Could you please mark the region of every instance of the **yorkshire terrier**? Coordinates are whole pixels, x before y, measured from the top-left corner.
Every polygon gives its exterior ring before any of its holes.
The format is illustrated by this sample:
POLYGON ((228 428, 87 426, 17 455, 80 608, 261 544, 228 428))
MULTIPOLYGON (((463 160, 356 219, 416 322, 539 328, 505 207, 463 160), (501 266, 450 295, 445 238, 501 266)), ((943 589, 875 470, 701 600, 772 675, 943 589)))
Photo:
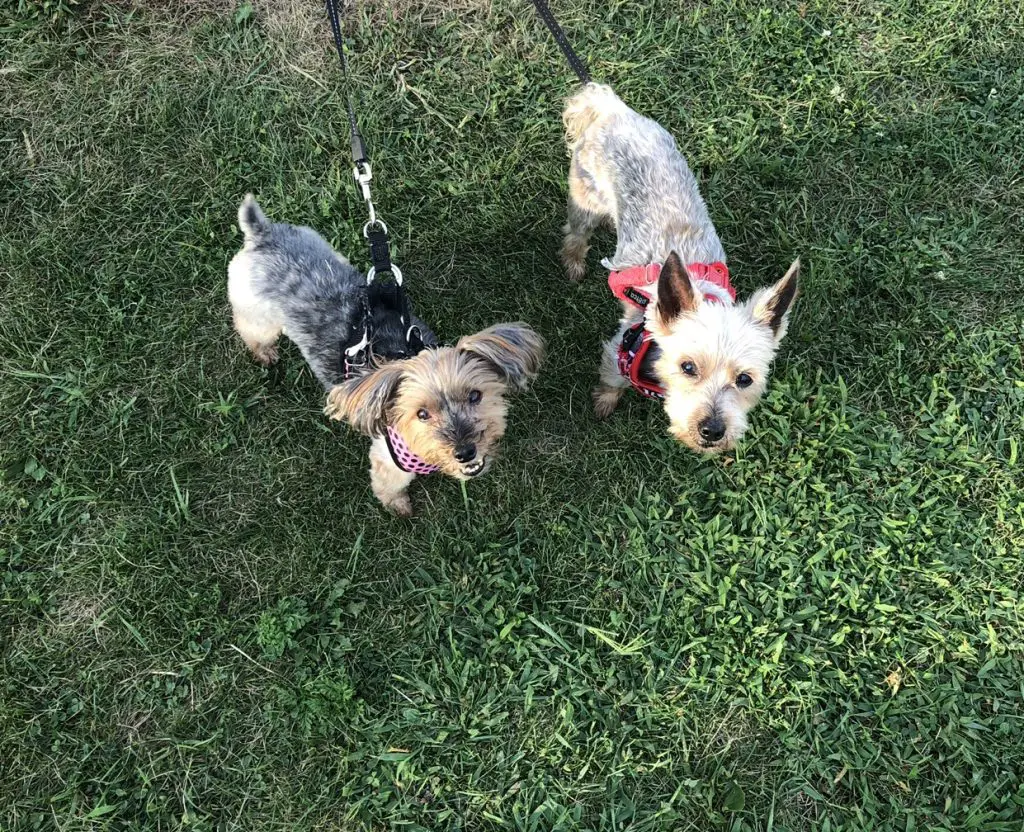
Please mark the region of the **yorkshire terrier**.
POLYGON ((537 374, 543 355, 543 339, 524 323, 499 324, 460 339, 454 347, 440 347, 433 332, 409 311, 407 303, 376 308, 368 300, 367 279, 311 228, 270 222, 250 194, 239 208, 238 221, 246 241, 230 264, 228 286, 235 328, 258 362, 268 366, 277 360, 277 339, 284 332, 297 346, 327 393, 326 414, 373 438, 369 452, 372 491, 386 508, 403 517, 413 513, 408 488, 417 476, 439 471, 464 481, 488 471, 506 427, 507 392, 524 390, 537 374), (352 357, 366 346, 370 356, 363 366, 352 367, 352 357))
POLYGON ((568 207, 561 258, 571 281, 582 279, 591 233, 601 224, 611 224, 618 236, 614 256, 601 261, 610 271, 609 285, 623 304, 623 313, 616 335, 604 344, 599 383, 593 393, 596 416, 606 419, 615 409, 624 391, 631 386, 643 394, 663 399, 672 435, 698 453, 732 449, 748 427, 748 415, 765 391, 772 360, 787 330, 789 312, 798 291, 799 259, 776 284, 758 290, 745 302, 736 304, 723 249, 693 175, 671 135, 662 126, 630 109, 608 86, 591 83, 567 102, 563 117, 571 156, 568 207))

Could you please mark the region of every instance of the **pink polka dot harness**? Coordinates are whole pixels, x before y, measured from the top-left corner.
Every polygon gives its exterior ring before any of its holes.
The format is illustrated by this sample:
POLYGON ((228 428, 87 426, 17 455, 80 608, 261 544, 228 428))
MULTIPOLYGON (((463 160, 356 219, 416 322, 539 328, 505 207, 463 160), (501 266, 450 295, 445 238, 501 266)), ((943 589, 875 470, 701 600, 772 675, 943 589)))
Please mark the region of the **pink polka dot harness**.
POLYGON ((412 451, 398 432, 389 425, 386 430, 385 441, 391 456, 397 467, 404 472, 419 475, 427 475, 440 471, 439 467, 426 462, 412 451))

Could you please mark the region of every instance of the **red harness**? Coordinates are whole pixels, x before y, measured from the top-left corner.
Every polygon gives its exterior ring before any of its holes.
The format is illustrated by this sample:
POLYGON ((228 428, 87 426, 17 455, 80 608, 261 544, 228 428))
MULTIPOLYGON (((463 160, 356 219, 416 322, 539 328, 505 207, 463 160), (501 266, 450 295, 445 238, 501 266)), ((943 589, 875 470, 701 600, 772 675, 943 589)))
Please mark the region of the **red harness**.
MULTIPOLYGON (((662 399, 665 394, 664 387, 655 380, 641 375, 645 357, 654 342, 654 337, 645 327, 645 322, 641 321, 625 330, 617 352, 618 373, 628 380, 633 388, 646 397, 662 399)), ((608 283, 612 293, 621 300, 641 310, 645 309, 652 300, 646 289, 657 283, 662 266, 660 262, 609 273, 608 283)), ((704 291, 705 299, 714 302, 735 301, 736 293, 729 280, 728 268, 724 262, 687 264, 686 268, 691 280, 710 284, 721 291, 704 291)))

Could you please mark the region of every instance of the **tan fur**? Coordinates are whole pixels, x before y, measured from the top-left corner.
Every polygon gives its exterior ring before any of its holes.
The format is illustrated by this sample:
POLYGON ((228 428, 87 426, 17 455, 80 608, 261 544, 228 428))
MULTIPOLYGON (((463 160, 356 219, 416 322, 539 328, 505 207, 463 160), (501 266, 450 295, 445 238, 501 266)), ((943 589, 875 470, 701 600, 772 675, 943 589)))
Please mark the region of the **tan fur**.
POLYGON ((420 356, 408 360, 385 363, 342 384, 337 385, 328 392, 324 413, 332 419, 348 422, 358 432, 368 435, 381 433, 388 423, 391 402, 407 372, 415 372, 420 356))
POLYGON ((544 341, 538 334, 524 324, 500 324, 488 328, 476 334, 462 337, 456 345, 457 350, 475 355, 491 365, 510 387, 517 390, 525 390, 538 373, 544 355, 544 341))
POLYGON ((382 437, 374 437, 369 454, 370 466, 371 489, 382 505, 397 516, 408 517, 414 513, 408 491, 409 486, 415 480, 415 475, 401 470, 394 463, 382 437))
POLYGON ((348 422, 354 429, 374 437, 371 453, 371 483, 377 499, 398 515, 409 515, 412 509, 406 490, 416 476, 402 471, 394 463, 381 436, 390 424, 418 457, 456 479, 469 479, 489 470, 506 429, 508 391, 523 390, 536 375, 543 356, 543 339, 524 324, 500 324, 461 339, 456 346, 425 350, 410 359, 386 363, 367 373, 335 387, 328 394, 325 412, 331 418, 348 422), (469 443, 476 447, 472 463, 456 459, 455 452, 469 443), (480 393, 479 401, 471 401, 473 392, 480 393))
POLYGON ((564 238, 560 256, 570 281, 577 282, 585 275, 590 234, 601 225, 615 229, 615 207, 606 197, 612 190, 607 180, 607 172, 599 147, 586 143, 585 138, 587 131, 608 118, 624 111, 625 107, 608 86, 592 84, 567 101, 563 116, 567 145, 572 156, 569 179, 568 221, 563 228, 564 238))
POLYGON ((267 319, 259 316, 259 310, 239 306, 233 310, 233 322, 236 330, 256 360, 263 366, 270 366, 278 360, 277 342, 282 328, 267 319))
POLYGON ((402 436, 414 453, 450 476, 463 479, 462 466, 452 455, 452 444, 438 435, 454 418, 463 419, 471 425, 478 456, 490 461, 506 429, 506 384, 483 360, 456 349, 428 351, 435 353, 412 372, 406 374, 390 407, 389 422, 402 436), (474 405, 469 403, 468 396, 474 389, 483 394, 480 402, 474 405), (430 415, 428 421, 422 421, 417 414, 422 409, 430 415))
POLYGON ((617 354, 616 346, 607 341, 602 347, 602 357, 599 372, 600 382, 592 392, 595 415, 598 419, 604 420, 611 416, 616 409, 622 396, 629 387, 629 383, 618 373, 617 354))
POLYGON ((625 110, 625 105, 607 85, 589 84, 578 93, 567 100, 563 113, 563 123, 566 135, 566 142, 570 149, 574 149, 587 129, 597 121, 610 115, 625 110))
POLYGON ((247 328, 246 323, 236 315, 234 320, 236 329, 256 361, 264 367, 269 367, 278 361, 279 355, 276 342, 262 340, 249 334, 252 330, 247 328))

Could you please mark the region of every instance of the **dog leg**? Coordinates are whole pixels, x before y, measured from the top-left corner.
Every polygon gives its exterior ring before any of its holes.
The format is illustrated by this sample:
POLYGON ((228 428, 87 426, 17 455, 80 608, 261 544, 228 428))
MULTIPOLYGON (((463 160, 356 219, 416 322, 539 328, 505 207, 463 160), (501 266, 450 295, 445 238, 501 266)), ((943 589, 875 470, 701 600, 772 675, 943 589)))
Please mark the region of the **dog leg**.
POLYGON ((272 325, 264 321, 255 320, 243 316, 240 312, 236 311, 233 317, 235 328, 256 360, 263 366, 269 366, 277 362, 278 358, 277 341, 281 333, 281 327, 272 325))
POLYGON ((569 280, 575 283, 582 279, 586 271, 586 257, 589 250, 589 240, 591 233, 604 221, 602 216, 581 207, 570 197, 568 201, 567 221, 563 228, 564 237, 560 255, 569 280))
POLYGON ((569 179, 569 193, 567 209, 567 221, 563 229, 564 237, 561 252, 561 259, 571 282, 577 282, 584 276, 586 269, 585 261, 589 248, 589 240, 592 232, 602 224, 614 225, 607 206, 602 198, 592 177, 582 168, 578 158, 574 158, 570 166, 569 179))
POLYGON ((617 359, 617 341, 613 339, 604 344, 600 369, 600 382, 594 389, 592 393, 595 414, 597 418, 602 420, 607 418, 615 411, 622 396, 630 384, 619 374, 617 359))
POLYGON ((278 361, 277 342, 283 328, 283 324, 274 304, 261 297, 254 288, 251 278, 251 262, 247 254, 243 251, 233 259, 229 266, 228 294, 233 313, 234 327, 257 361, 265 367, 278 361))
POLYGON ((372 491, 385 508, 400 517, 409 517, 413 514, 411 501, 408 494, 408 487, 414 481, 416 475, 405 472, 398 468, 391 457, 383 437, 375 437, 372 442, 369 456, 371 465, 370 470, 372 491))

